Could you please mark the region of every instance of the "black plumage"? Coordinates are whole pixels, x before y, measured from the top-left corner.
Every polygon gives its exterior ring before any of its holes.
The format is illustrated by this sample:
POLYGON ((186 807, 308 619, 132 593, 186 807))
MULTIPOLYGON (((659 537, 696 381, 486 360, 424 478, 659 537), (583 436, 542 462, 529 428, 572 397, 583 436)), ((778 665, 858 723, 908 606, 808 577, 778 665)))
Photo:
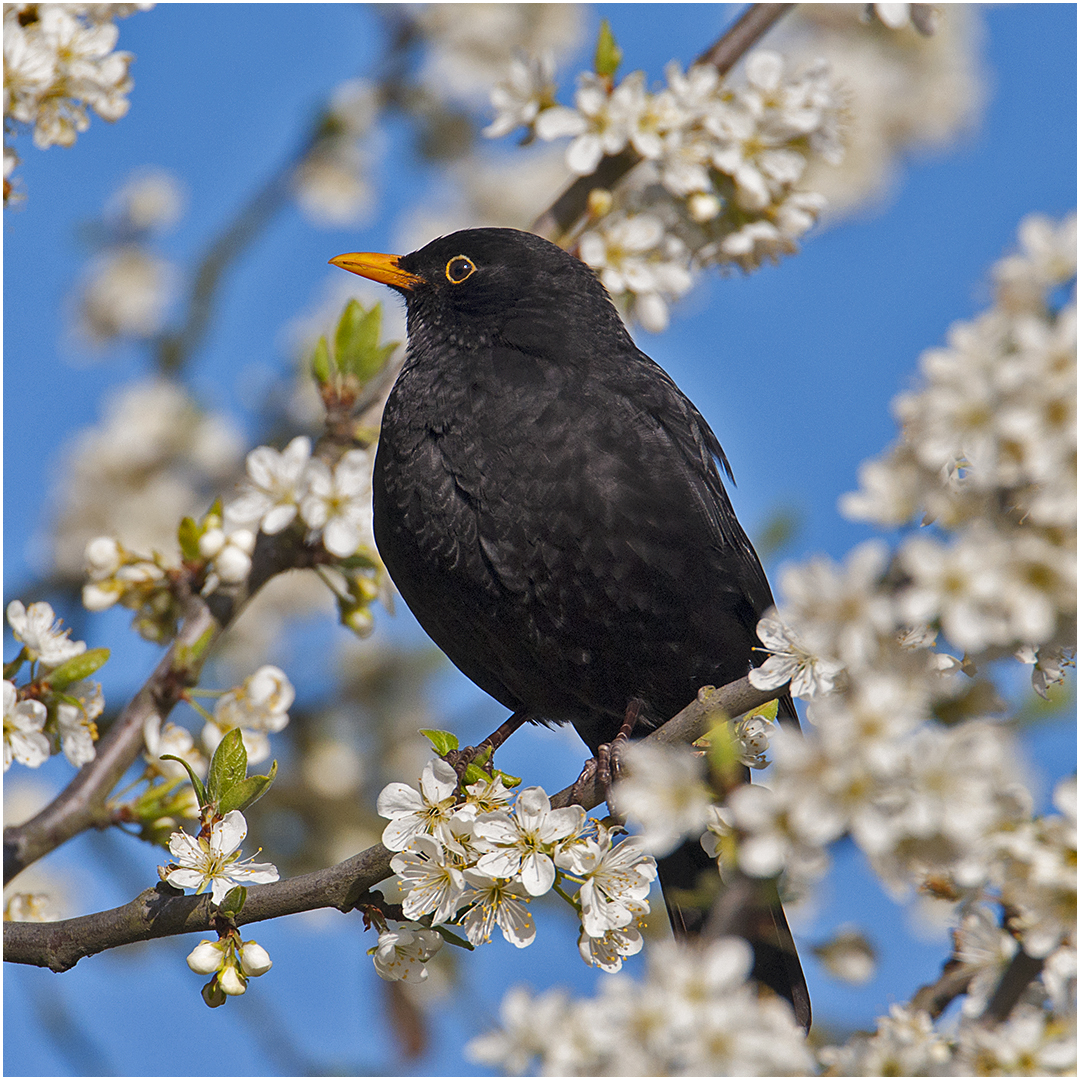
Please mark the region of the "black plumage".
MULTIPOLYGON (((757 659, 755 624, 773 600, 763 569, 733 510, 719 471, 731 472, 720 444, 702 416, 664 371, 635 346, 597 276, 571 254, 534 235, 507 229, 474 229, 447 235, 404 257, 364 254, 338 256, 334 264, 391 285, 405 296, 408 322, 408 357, 386 404, 374 470, 374 525, 379 552, 406 602, 430 636, 468 677, 509 709, 538 723, 572 723, 593 753, 617 734, 631 702, 639 702, 638 734, 665 721, 689 703, 703 684, 721 685, 744 676, 757 659)), ((661 882, 688 888, 706 860, 698 847, 661 866, 661 882)), ((790 972, 766 981, 792 999, 790 972)), ((694 930, 694 918, 673 911, 674 924, 694 930)), ((783 715, 796 716, 789 698, 782 703, 783 715)))

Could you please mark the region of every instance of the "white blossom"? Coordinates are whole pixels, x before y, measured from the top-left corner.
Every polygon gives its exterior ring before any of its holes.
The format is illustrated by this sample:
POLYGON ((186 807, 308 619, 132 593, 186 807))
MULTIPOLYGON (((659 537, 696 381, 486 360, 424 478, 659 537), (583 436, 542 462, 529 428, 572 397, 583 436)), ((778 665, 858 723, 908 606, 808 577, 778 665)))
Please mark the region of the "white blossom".
POLYGON ((375 948, 371 950, 376 971, 381 978, 388 981, 424 981, 428 976, 426 962, 442 947, 443 939, 437 932, 413 923, 406 923, 393 930, 388 930, 380 934, 375 948))
POLYGON ((392 851, 403 851, 415 836, 426 834, 445 836, 443 829, 455 811, 458 778, 454 768, 441 758, 432 758, 425 765, 420 778, 419 791, 399 782, 388 784, 378 796, 377 811, 380 816, 390 819, 382 834, 382 843, 392 851))
POLYGON ((106 250, 90 262, 78 295, 78 328, 94 345, 102 345, 116 338, 151 338, 164 327, 170 304, 175 296, 179 278, 177 268, 170 262, 153 254, 137 244, 127 244, 106 250))
POLYGON ((465 880, 461 870, 449 862, 442 846, 436 838, 430 835, 418 834, 411 838, 407 848, 392 857, 391 867, 401 878, 401 889, 408 893, 402 905, 404 915, 411 921, 430 913, 433 925, 452 921, 463 901, 466 889, 465 880))
POLYGON ((279 880, 277 868, 268 863, 255 863, 250 859, 241 859, 239 848, 247 833, 247 824, 239 810, 231 810, 210 827, 208 836, 193 837, 183 832, 175 832, 170 836, 169 849, 175 862, 160 869, 163 880, 178 888, 193 888, 198 894, 210 889, 212 905, 220 905, 229 891, 236 886, 270 883, 279 880))
POLYGON ((61 630, 61 620, 57 619, 51 606, 45 602, 36 602, 26 608, 21 601, 15 600, 9 603, 7 610, 7 619, 16 640, 22 643, 30 660, 39 661, 51 669, 85 652, 87 644, 70 640, 70 629, 61 630))
POLYGON ((553 858, 562 842, 575 838, 583 826, 585 811, 578 805, 552 810, 547 794, 540 787, 530 787, 520 793, 511 814, 491 813, 477 815, 474 831, 477 845, 484 853, 476 864, 477 870, 495 877, 519 879, 530 896, 542 895, 552 887, 556 874, 553 858))
POLYGON ((494 927, 498 926, 506 940, 519 949, 532 944, 536 934, 534 921, 528 908, 529 896, 520 883, 502 878, 495 878, 474 869, 467 869, 462 872, 468 888, 465 899, 472 905, 459 920, 470 942, 476 946, 489 941, 494 927))
POLYGON ((368 450, 354 449, 345 453, 332 470, 325 462, 315 458, 308 464, 305 476, 305 492, 300 503, 300 514, 305 523, 313 529, 322 531, 323 542, 329 552, 341 558, 352 556, 361 545, 374 550, 371 502, 371 473, 373 458, 368 450))
POLYGON ((282 531, 295 519, 303 493, 303 484, 311 454, 311 442, 306 436, 297 436, 280 452, 268 446, 261 446, 248 453, 246 461, 247 477, 237 498, 227 503, 224 509, 226 521, 237 526, 252 527, 256 525, 266 534, 273 535, 282 531))
POLYGON ((640 952, 644 944, 644 940, 640 931, 633 925, 615 929, 607 929, 598 936, 591 935, 583 928, 578 941, 579 953, 586 964, 612 974, 621 970, 624 959, 640 952))
POLYGON ((71 764, 79 768, 96 758, 95 743, 98 733, 94 722, 104 709, 104 701, 100 684, 81 680, 65 688, 64 696, 74 700, 59 700, 56 706, 56 722, 63 752, 71 764))
POLYGON ((289 721, 288 711, 295 698, 295 691, 289 679, 281 669, 272 665, 263 665, 240 685, 228 691, 217 700, 212 721, 206 721, 201 739, 211 755, 226 733, 235 728, 241 729, 249 762, 257 763, 271 756, 268 734, 282 731, 289 721))
POLYGON ((626 775, 616 783, 613 793, 616 808, 641 830, 640 837, 644 850, 656 856, 668 855, 688 835, 700 835, 705 829, 713 796, 704 782, 704 760, 685 747, 665 746, 651 742, 631 742, 623 748, 620 758, 626 775))
POLYGON ((565 850, 558 858, 559 866, 565 866, 583 880, 578 895, 581 908, 582 926, 588 937, 602 938, 607 931, 624 929, 650 909, 646 899, 657 873, 655 860, 645 852, 646 845, 643 837, 632 837, 613 844, 612 831, 599 825, 596 839, 586 839, 565 850))
POLYGON ((4 710, 4 772, 8 772, 13 760, 34 768, 44 763, 50 755, 49 740, 42 732, 47 716, 46 706, 41 702, 30 698, 19 701, 14 683, 8 680, 3 680, 4 710))
POLYGON ((799 641, 794 631, 774 616, 766 615, 758 621, 756 633, 770 657, 760 666, 752 669, 747 677, 755 688, 765 690, 779 688, 790 682, 790 693, 801 698, 810 698, 831 692, 844 666, 833 660, 811 653, 799 641))
POLYGON ((494 86, 491 92, 491 103, 496 111, 495 119, 481 132, 487 137, 496 138, 506 135, 520 126, 528 126, 534 121, 542 108, 553 100, 555 63, 553 54, 549 50, 534 58, 521 53, 512 58, 505 79, 494 86))

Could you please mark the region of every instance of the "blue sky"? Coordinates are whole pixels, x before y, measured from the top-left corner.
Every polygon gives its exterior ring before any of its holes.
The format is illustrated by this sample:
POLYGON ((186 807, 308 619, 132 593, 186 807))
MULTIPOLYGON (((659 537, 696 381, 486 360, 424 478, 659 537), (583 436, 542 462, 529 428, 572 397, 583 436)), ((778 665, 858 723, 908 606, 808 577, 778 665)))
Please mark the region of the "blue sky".
MULTIPOLYGON (((983 123, 960 147, 908 164, 887 208, 807 239, 803 254, 749 277, 711 277, 677 311, 665 335, 639 334, 640 345, 672 374, 714 427, 735 469, 735 508, 752 536, 782 506, 797 511, 800 527, 781 557, 795 559, 820 550, 838 558, 871 531, 838 517, 836 498, 854 487, 857 467, 894 438, 888 401, 913 379, 919 352, 941 342, 949 325, 987 306, 986 270, 1012 243, 1019 220, 1032 210, 1059 216, 1076 206, 1076 8, 1070 4, 985 7, 989 95, 983 123)), ((133 169, 153 164, 178 172, 188 189, 188 215, 164 248, 181 263, 193 259, 239 204, 292 150, 321 99, 342 79, 371 71, 381 41, 371 12, 362 5, 167 5, 122 21, 120 45, 136 54, 130 114, 114 126, 95 120, 73 149, 39 152, 21 140, 26 204, 4 216, 5 599, 39 570, 38 540, 59 446, 68 435, 98 419, 102 394, 142 374, 146 363, 134 348, 99 366, 71 365, 59 319, 85 256, 77 233, 133 169)), ((395 1059, 380 1030, 385 1008, 356 918, 333 913, 258 928, 276 966, 246 997, 210 1013, 182 959, 195 939, 154 943, 83 961, 66 975, 10 967, 5 973, 5 1070, 9 1074, 260 1074, 272 1071, 387 1069, 395 1059), (276 1059, 272 1031, 286 1034, 302 1056, 276 1059), (64 1009, 75 1028, 49 1028, 64 1009)), ((215 327, 192 372, 192 384, 204 401, 234 406, 242 397, 241 374, 253 361, 286 371, 280 324, 313 303, 331 270, 325 260, 344 250, 390 250, 402 214, 440 195, 438 171, 416 164, 400 131, 390 128, 376 214, 363 230, 316 230, 291 208, 265 234, 228 280, 215 327)), ((806 964, 817 1018, 863 1024, 934 977, 945 955, 942 940, 922 941, 849 850, 842 850, 805 936, 816 941, 849 919, 873 928, 883 953, 882 974, 867 988, 847 990, 806 964)), ((545 947, 518 952, 500 942, 459 961, 467 993, 447 1011, 417 1072, 470 1073, 460 1047, 493 1017, 504 988, 522 980, 541 987, 563 979, 582 991, 596 981, 578 960, 570 929, 554 914, 540 920, 545 947)), ((731 11, 718 5, 612 5, 603 7, 625 52, 624 70, 643 68, 655 79, 672 56, 688 62, 719 34, 731 11)), ((122 903, 153 879, 154 852, 143 849, 124 855, 111 875, 95 873, 94 862, 117 857, 98 837, 84 837, 50 859, 58 874, 77 873, 83 910, 122 903)), ((502 767, 555 790, 574 777, 584 753, 571 734, 529 730, 500 751, 502 767)), ((1054 778, 1073 770, 1076 731, 1068 722, 1039 729, 1026 739, 1042 806, 1054 778)), ((503 719, 503 710, 456 676, 446 676, 441 703, 463 739, 480 737, 503 719)), ((145 674, 155 652, 143 645, 118 677, 116 694, 145 674)), ((379 632, 415 633, 405 613, 379 632)), ((54 760, 44 775, 62 785, 67 765, 54 760)), ((593 40, 600 14, 592 9, 586 39, 593 40)), ((110 634, 127 620, 102 623, 110 634)))

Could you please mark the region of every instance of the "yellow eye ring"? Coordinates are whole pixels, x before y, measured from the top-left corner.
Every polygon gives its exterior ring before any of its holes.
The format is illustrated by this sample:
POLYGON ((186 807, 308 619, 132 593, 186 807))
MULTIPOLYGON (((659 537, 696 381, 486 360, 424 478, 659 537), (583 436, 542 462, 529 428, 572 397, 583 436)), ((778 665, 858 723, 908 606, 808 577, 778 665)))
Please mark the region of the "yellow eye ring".
POLYGON ((475 264, 467 257, 463 255, 458 255, 449 260, 445 268, 445 275, 448 281, 453 284, 461 284, 471 276, 476 270, 475 264))

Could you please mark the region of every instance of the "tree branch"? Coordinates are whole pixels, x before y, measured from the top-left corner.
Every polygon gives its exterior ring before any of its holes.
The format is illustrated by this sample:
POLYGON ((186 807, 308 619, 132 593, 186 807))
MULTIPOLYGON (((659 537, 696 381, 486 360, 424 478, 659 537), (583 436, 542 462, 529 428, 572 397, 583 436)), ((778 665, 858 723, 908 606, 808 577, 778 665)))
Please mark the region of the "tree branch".
POLYGON ((992 1027, 1005 1021, 1027 987, 1042 971, 1045 959, 1032 957, 1021 947, 1015 954, 979 1019, 984 1026, 992 1027))
MULTIPOLYGON (((590 192, 595 189, 610 189, 644 159, 629 147, 616 155, 605 156, 591 175, 577 177, 552 205, 533 222, 532 231, 548 238, 557 239, 569 234, 586 209, 590 192)), ((738 61, 795 4, 755 4, 750 6, 722 37, 696 59, 695 64, 709 63, 716 67, 722 75, 727 74, 738 61)))
MULTIPOLYGON (((4 922, 4 960, 65 971, 84 957, 127 944, 186 933, 214 931, 215 912, 207 896, 178 895, 171 887, 161 882, 122 907, 71 919, 50 923, 4 922)), ((373 886, 390 875, 391 852, 379 843, 338 865, 273 884, 249 886, 245 906, 235 920, 240 926, 323 907, 351 911, 373 886)), ((647 738, 665 744, 692 742, 703 735, 724 716, 734 717, 776 698, 777 691, 756 691, 745 678, 721 688, 702 690, 697 699, 647 738)), ((580 804, 591 810, 606 797, 598 783, 586 790, 580 804)), ((552 797, 552 807, 570 805, 571 786, 552 797)))

